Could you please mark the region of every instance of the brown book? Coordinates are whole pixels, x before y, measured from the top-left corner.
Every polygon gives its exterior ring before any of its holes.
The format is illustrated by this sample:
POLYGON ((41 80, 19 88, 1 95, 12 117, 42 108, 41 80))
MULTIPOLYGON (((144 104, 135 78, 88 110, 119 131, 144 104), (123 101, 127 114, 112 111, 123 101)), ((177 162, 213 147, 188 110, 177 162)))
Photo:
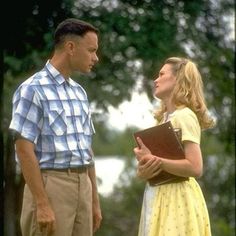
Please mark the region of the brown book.
MULTIPOLYGON (((177 160, 178 159, 184 159, 185 157, 183 146, 180 140, 181 135, 180 130, 175 130, 172 125, 170 121, 153 127, 138 131, 133 134, 133 135, 137 143, 136 137, 140 137, 145 145, 151 152, 153 155, 158 156, 164 158, 177 160)), ((156 176, 147 181, 152 185, 158 185, 171 182, 177 182, 181 181, 188 180, 188 178, 174 175, 169 173, 165 171, 163 171, 156 176)))

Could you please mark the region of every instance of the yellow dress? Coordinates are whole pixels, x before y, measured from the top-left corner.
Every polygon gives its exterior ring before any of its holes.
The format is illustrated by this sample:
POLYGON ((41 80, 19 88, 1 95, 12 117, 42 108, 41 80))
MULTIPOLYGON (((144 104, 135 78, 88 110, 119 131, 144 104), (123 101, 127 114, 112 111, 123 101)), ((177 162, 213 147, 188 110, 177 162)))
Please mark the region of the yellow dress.
MULTIPOLYGON (((145 188, 142 208, 138 236, 211 236, 210 222, 206 203, 200 187, 196 180, 192 177, 187 181, 176 183, 172 183, 156 186, 151 186, 147 183, 145 188)), ((181 128, 182 134, 182 141, 188 140, 196 143, 200 143, 200 136, 201 130, 196 115, 188 108, 183 108, 177 110, 169 116, 171 122, 174 128, 181 128)))

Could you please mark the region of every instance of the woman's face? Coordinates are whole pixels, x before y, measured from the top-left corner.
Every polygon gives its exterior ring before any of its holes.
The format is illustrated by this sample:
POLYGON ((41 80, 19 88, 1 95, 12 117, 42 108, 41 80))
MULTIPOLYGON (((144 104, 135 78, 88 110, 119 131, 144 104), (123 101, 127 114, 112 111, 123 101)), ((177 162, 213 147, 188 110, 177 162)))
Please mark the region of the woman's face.
POLYGON ((159 77, 154 80, 154 96, 160 99, 164 100, 170 98, 172 92, 175 86, 176 82, 176 76, 173 74, 172 69, 172 65, 170 64, 165 64, 161 69, 159 73, 159 77))

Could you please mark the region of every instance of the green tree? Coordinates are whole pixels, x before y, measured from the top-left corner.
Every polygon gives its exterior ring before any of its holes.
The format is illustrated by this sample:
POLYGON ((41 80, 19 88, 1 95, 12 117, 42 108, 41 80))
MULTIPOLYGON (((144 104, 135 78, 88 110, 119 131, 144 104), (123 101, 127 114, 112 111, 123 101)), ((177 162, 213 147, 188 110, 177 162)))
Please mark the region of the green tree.
MULTIPOLYGON (((205 174, 201 182, 209 206, 212 219, 214 235, 232 235, 235 227, 235 195, 234 190, 235 182, 234 159, 235 148, 234 141, 235 121, 234 76, 234 40, 230 37, 231 31, 229 21, 229 17, 233 15, 234 4, 233 0, 222 0, 212 1, 202 0, 186 1, 163 0, 159 1, 151 0, 119 0, 115 1, 103 0, 99 1, 91 0, 76 1, 72 0, 47 2, 37 0, 14 2, 14 7, 9 6, 10 18, 5 25, 3 77, 4 89, 1 101, 1 110, 4 104, 3 116, 0 124, 4 134, 5 194, 6 204, 5 219, 7 223, 15 223, 19 210, 16 199, 16 190, 22 183, 18 178, 15 172, 13 146, 7 130, 11 114, 11 99, 14 91, 18 84, 44 65, 45 61, 52 52, 52 33, 57 23, 67 17, 75 16, 91 22, 100 29, 100 42, 99 55, 100 61, 95 71, 88 76, 76 74, 74 78, 80 82, 86 89, 93 105, 96 109, 97 135, 94 141, 95 154, 112 153, 117 154, 121 149, 128 157, 127 168, 124 174, 131 173, 135 167, 132 161, 132 154, 126 150, 132 150, 132 144, 124 141, 131 140, 131 129, 122 134, 104 131, 103 126, 107 123, 105 114, 109 105, 118 106, 122 101, 129 100, 137 80, 142 82, 142 90, 147 92, 152 101, 152 81, 161 64, 165 58, 173 55, 188 56, 198 63, 203 76, 207 95, 207 102, 212 112, 218 119, 217 128, 204 132, 202 145, 205 164, 205 174)), ((130 177, 130 186, 123 185, 108 199, 103 200, 109 203, 111 207, 104 206, 108 220, 112 219, 112 204, 113 200, 122 207, 115 211, 117 223, 122 215, 130 223, 124 229, 119 230, 120 223, 117 224, 117 230, 110 228, 108 234, 104 227, 101 235, 118 235, 119 231, 127 234, 137 227, 137 221, 129 221, 132 213, 138 216, 137 204, 140 200, 141 190, 140 183, 130 177), (137 201, 132 199, 135 195, 139 196, 137 201), (117 200, 114 195, 120 196, 117 200), (106 208, 111 212, 107 213, 106 208)), ((7 235, 15 235, 14 226, 7 235)))

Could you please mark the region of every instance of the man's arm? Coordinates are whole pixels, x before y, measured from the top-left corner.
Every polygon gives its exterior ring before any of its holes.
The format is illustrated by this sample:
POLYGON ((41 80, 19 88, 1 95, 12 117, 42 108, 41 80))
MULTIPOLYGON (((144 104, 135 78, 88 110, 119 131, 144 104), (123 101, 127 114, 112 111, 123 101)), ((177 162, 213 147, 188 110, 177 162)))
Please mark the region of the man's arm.
MULTIPOLYGON (((97 188, 96 174, 95 170, 95 166, 89 168, 88 174, 91 181, 92 187, 92 196, 93 218, 93 230, 94 232, 98 230, 100 226, 102 218, 100 205, 98 193, 97 188)), ((93 153, 92 150, 91 152, 93 153)))
POLYGON ((37 209, 37 219, 39 226, 41 230, 47 230, 49 233, 55 229, 55 216, 53 211, 50 205, 48 197, 44 187, 42 176, 40 170, 39 164, 34 151, 34 144, 27 140, 22 138, 18 138, 15 142, 17 155, 20 162, 21 168, 25 181, 29 188, 35 200, 37 209))

